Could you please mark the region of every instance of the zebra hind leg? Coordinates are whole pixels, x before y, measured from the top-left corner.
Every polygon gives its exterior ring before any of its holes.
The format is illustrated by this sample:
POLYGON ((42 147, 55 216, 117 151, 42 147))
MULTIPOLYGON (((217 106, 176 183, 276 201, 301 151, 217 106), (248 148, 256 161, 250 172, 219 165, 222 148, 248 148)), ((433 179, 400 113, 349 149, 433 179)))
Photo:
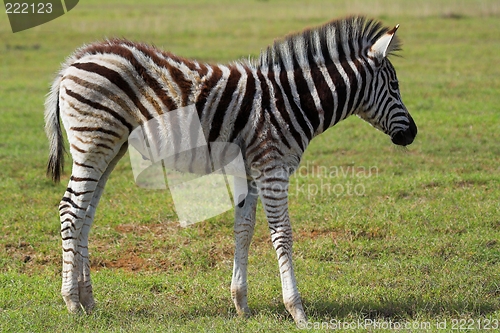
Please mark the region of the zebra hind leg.
POLYGON ((90 314, 95 306, 95 302, 93 297, 90 273, 90 265, 88 247, 88 237, 90 229, 94 219, 95 213, 108 178, 119 160, 123 157, 127 149, 127 144, 124 143, 117 155, 112 160, 99 180, 91 201, 87 210, 84 223, 78 241, 78 261, 79 275, 78 280, 79 300, 87 314, 90 314))
POLYGON ((112 162, 105 163, 101 160, 100 166, 105 165, 102 172, 97 164, 90 161, 74 162, 72 172, 68 186, 59 206, 61 225, 61 231, 63 255, 62 280, 61 294, 69 311, 73 313, 81 312, 82 305, 89 312, 94 306, 90 276, 90 267, 88 255, 88 235, 97 205, 108 177, 116 163, 126 150, 122 148, 119 152, 114 152, 106 157, 112 162))
POLYGON ((255 183, 253 181, 247 183, 248 189, 248 193, 246 198, 242 207, 236 205, 235 212, 235 221, 234 226, 235 248, 233 272, 231 286, 231 295, 237 311, 238 315, 246 317, 250 315, 247 299, 247 277, 248 255, 249 246, 253 235, 255 223, 255 218, 258 195, 255 183))
POLYGON ((83 168, 74 163, 72 174, 68 186, 59 206, 60 214, 63 257, 62 278, 62 284, 61 293, 68 309, 71 313, 78 313, 81 309, 78 281, 83 262, 81 256, 84 252, 79 246, 79 241, 87 213, 87 209, 96 189, 98 182, 103 174, 92 169, 92 172, 87 172, 87 168, 83 168))

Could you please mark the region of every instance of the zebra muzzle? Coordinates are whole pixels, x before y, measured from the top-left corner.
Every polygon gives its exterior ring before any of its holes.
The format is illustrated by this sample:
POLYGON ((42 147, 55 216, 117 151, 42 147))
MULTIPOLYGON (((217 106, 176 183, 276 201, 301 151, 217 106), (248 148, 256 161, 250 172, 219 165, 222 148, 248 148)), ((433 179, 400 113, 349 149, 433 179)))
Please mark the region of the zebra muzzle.
POLYGON ((405 130, 400 131, 394 134, 391 139, 394 144, 402 146, 406 146, 411 144, 414 140, 417 134, 417 127, 414 121, 410 115, 408 115, 409 121, 410 122, 409 127, 405 130))

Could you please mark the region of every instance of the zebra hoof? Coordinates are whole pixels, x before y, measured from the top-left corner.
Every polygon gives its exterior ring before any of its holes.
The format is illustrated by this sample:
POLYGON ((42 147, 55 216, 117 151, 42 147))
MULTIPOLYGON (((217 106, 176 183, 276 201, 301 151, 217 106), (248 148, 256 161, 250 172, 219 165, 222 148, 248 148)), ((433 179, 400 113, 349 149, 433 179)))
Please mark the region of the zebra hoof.
POLYGON ((239 309, 237 311, 238 316, 241 318, 247 319, 250 318, 251 314, 251 312, 248 307, 247 308, 239 309))
POLYGON ((86 314, 88 315, 92 314, 92 313, 95 308, 96 303, 92 300, 93 301, 87 304, 82 304, 82 306, 86 314))
POLYGON ((68 311, 70 314, 74 314, 77 315, 82 313, 82 308, 80 304, 80 303, 71 302, 71 304, 66 304, 68 311))
POLYGON ((96 304, 92 295, 93 294, 87 294, 86 297, 80 297, 80 302, 81 306, 85 312, 87 314, 91 314, 96 304))
POLYGON ((300 327, 307 323, 307 318, 303 309, 303 307, 300 300, 299 300, 298 304, 295 303, 291 305, 289 304, 285 304, 285 306, 288 311, 292 316, 297 326, 300 327))

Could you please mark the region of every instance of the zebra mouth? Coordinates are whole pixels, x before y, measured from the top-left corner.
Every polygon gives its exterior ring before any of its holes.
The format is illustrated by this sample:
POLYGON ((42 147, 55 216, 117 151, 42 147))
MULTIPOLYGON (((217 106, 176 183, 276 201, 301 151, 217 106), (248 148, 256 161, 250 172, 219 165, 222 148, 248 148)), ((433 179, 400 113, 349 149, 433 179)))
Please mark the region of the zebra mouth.
POLYGON ((411 116, 408 115, 410 123, 408 128, 405 130, 400 131, 394 134, 391 138, 392 142, 397 145, 404 146, 410 145, 414 140, 417 134, 417 127, 411 116))

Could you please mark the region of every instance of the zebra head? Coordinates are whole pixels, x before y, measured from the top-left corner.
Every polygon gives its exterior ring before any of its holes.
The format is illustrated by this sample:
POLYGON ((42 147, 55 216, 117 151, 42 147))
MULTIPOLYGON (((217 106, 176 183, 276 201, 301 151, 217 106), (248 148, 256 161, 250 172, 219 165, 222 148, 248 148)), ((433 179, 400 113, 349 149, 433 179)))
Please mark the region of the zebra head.
POLYGON ((364 105, 358 115, 376 128, 382 131, 390 136, 393 143, 398 145, 405 146, 412 143, 417 133, 417 126, 402 101, 395 69, 388 58, 388 54, 400 48, 400 44, 395 34, 399 24, 379 37, 367 51, 367 56, 371 65, 372 73, 371 80, 368 81, 368 87, 364 105))

